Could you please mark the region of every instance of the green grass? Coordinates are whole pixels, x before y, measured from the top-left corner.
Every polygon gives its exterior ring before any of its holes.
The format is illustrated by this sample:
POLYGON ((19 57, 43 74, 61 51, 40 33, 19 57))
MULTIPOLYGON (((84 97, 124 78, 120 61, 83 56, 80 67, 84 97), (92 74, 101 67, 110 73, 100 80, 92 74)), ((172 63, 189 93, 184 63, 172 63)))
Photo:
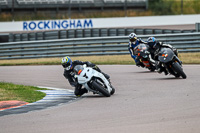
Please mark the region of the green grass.
MULTIPOLYGON (((115 10, 109 9, 111 10, 97 11, 87 11, 83 10, 80 12, 76 11, 72 11, 71 14, 71 19, 90 18, 98 18, 117 17, 123 17, 127 16, 128 17, 141 16, 145 16, 164 15, 173 15, 188 14, 199 14, 200 12, 200 1, 198 0, 183 0, 183 9, 182 11, 181 4, 181 0, 149 0, 148 10, 140 10, 128 9, 125 13, 125 10, 115 10)), ((38 11, 35 13, 32 12, 28 13, 23 13, 23 15, 20 13, 15 13, 14 20, 17 21, 36 20, 40 20, 59 19, 69 19, 68 17, 68 13, 61 13, 61 12, 54 14, 43 11, 38 11)), ((12 13, 5 12, 1 12, 0 15, 0 21, 12 21, 13 19, 12 13)))
POLYGON ((42 89, 37 87, 29 86, 20 85, 16 85, 12 83, 10 83, 0 82, 0 101, 16 100, 23 101, 30 103, 35 102, 41 99, 45 96, 46 96, 46 94, 42 92, 36 91, 39 90, 44 90, 42 89))
MULTIPOLYGON (((107 65, 111 64, 122 65, 130 64, 133 65, 135 64, 133 59, 132 59, 130 55, 106 55, 102 56, 87 56, 71 57, 72 60, 90 61, 91 62, 98 65, 107 65)), ((5 66, 22 65, 61 65, 61 59, 62 57, 58 58, 47 58, 29 59, 24 59, 0 60, 0 66, 5 66)), ((198 53, 179 53, 179 59, 185 64, 200 64, 200 52, 198 53)))

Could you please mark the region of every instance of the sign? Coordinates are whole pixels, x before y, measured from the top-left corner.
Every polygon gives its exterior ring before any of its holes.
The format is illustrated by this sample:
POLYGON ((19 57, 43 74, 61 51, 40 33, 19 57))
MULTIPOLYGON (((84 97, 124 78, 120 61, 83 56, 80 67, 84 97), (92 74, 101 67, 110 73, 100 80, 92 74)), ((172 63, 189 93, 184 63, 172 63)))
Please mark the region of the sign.
POLYGON ((29 22, 25 21, 23 23, 23 31, 27 31, 40 30, 52 30, 69 29, 86 28, 93 28, 93 24, 91 19, 87 19, 83 20, 52 20, 36 21, 27 21, 29 22))
POLYGON ((73 29, 94 28, 112 28, 125 27, 150 26, 175 25, 194 24, 200 22, 200 15, 171 15, 167 16, 156 16, 136 17, 129 17, 109 18, 103 18, 83 19, 76 19, 56 20, 50 20, 30 21, 26 21, 6 22, 0 22, 0 32, 24 31, 28 31, 53 30, 60 30, 73 29))

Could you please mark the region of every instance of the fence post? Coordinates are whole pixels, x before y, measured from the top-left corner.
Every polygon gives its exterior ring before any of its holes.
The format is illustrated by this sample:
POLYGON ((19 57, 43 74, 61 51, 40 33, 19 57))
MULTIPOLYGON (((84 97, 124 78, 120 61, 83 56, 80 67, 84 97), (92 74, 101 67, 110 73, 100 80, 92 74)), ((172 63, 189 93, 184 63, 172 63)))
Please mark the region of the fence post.
POLYGON ((61 39, 61 31, 63 30, 59 30, 58 33, 58 39, 61 39))
POLYGON ((35 34, 35 40, 38 40, 38 35, 36 31, 35 34))
POLYGON ((10 33, 9 36, 9 42, 14 42, 13 35, 13 33, 10 33))
POLYGON ((74 37, 77 38, 77 30, 75 28, 74 33, 74 37))
POLYGON ((195 24, 196 32, 199 32, 200 30, 200 23, 197 23, 195 24))

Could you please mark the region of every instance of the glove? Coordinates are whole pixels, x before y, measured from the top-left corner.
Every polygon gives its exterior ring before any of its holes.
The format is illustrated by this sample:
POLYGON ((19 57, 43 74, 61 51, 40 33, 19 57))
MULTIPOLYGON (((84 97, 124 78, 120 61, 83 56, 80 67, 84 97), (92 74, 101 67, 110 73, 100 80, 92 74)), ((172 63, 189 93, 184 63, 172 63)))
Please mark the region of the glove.
POLYGON ((87 60, 86 65, 89 67, 94 67, 96 65, 92 63, 88 61, 87 60))
POLYGON ((149 51, 145 51, 146 54, 150 54, 150 52, 149 51))
POLYGON ((71 82, 70 85, 74 87, 78 86, 77 85, 77 83, 75 82, 71 82))
POLYGON ((155 61, 155 66, 157 71, 160 67, 160 62, 159 61, 155 61))
POLYGON ((97 65, 96 65, 93 67, 91 67, 99 72, 101 72, 101 71, 97 65))

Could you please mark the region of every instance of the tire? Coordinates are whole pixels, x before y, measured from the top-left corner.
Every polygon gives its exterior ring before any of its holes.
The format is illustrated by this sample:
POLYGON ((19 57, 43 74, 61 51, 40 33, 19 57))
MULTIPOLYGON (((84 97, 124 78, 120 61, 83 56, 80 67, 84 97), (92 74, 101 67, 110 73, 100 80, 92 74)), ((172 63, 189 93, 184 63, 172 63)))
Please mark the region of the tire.
POLYGON ((104 88, 95 81, 93 81, 92 84, 93 87, 98 91, 104 95, 104 96, 109 97, 112 95, 104 88))
POLYGON ((184 73, 182 68, 177 62, 172 64, 173 70, 177 72, 178 74, 179 75, 184 79, 188 78, 187 77, 185 73, 184 73))
POLYGON ((112 90, 110 94, 113 95, 115 92, 115 90, 112 86, 112 90))

